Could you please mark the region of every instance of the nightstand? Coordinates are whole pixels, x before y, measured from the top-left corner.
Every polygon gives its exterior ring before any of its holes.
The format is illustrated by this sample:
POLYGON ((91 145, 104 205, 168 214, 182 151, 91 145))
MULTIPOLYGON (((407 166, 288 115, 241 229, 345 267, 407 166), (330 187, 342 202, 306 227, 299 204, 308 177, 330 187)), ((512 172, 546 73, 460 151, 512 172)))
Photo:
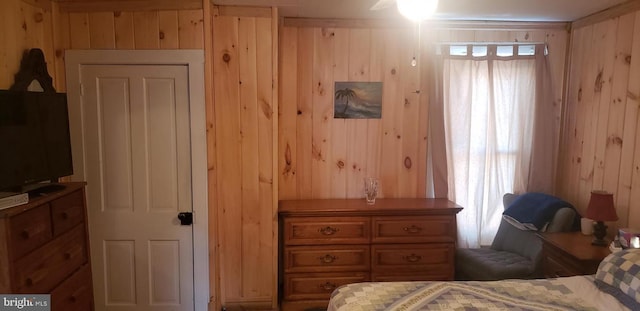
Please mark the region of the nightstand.
POLYGON ((542 243, 543 269, 545 277, 549 278, 591 274, 595 274, 599 264, 610 252, 608 247, 590 245, 593 237, 584 235, 580 232, 560 232, 558 233, 539 233, 542 243))

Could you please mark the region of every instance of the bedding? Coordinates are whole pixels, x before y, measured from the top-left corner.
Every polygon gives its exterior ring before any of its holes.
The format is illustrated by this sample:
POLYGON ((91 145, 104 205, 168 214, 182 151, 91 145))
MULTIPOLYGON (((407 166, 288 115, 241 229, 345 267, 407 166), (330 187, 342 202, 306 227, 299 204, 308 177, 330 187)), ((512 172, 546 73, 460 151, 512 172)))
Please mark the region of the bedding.
POLYGON ((607 256, 600 264, 595 276, 595 284, 599 289, 608 293, 613 296, 626 306, 634 310, 640 310, 640 250, 636 249, 629 249, 615 252, 607 256))
POLYGON ((425 282, 375 282, 348 284, 338 288, 333 292, 327 311, 362 311, 385 310, 391 311, 410 310, 608 310, 630 310, 607 293, 599 290, 594 283, 594 276, 575 276, 555 279, 525 280, 510 280, 483 282, 479 281, 425 282))

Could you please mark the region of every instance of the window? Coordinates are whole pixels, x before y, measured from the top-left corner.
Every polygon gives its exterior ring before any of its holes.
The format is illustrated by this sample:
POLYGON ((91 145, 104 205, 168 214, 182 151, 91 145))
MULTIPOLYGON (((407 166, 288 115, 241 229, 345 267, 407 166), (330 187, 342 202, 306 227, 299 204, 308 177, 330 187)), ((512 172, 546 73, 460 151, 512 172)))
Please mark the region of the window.
POLYGON ((462 247, 474 247, 491 244, 500 222, 503 210, 502 195, 507 192, 522 191, 527 189, 533 141, 537 75, 536 54, 545 54, 544 47, 539 45, 488 44, 484 45, 446 45, 441 48, 441 86, 442 121, 445 139, 448 198, 465 207, 458 215, 459 242, 462 247))

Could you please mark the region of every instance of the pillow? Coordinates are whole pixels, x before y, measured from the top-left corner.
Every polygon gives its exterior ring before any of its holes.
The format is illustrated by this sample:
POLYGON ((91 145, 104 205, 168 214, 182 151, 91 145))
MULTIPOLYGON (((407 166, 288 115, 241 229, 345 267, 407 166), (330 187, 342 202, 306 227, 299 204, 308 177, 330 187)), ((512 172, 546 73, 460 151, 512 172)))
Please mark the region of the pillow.
POLYGON ((615 252, 609 255, 600 263, 595 276, 595 284, 601 290, 612 295, 624 305, 633 310, 640 310, 640 250, 633 249, 629 249, 615 252))

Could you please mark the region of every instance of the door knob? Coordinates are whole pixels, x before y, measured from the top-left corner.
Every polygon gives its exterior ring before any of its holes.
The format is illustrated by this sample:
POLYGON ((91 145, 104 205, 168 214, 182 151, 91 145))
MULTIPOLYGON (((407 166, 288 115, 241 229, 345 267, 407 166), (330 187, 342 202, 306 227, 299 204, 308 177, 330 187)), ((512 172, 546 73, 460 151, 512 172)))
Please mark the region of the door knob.
POLYGON ((193 222, 193 216, 192 212, 182 212, 178 214, 178 218, 180 221, 181 225, 185 226, 186 225, 191 225, 193 222))

